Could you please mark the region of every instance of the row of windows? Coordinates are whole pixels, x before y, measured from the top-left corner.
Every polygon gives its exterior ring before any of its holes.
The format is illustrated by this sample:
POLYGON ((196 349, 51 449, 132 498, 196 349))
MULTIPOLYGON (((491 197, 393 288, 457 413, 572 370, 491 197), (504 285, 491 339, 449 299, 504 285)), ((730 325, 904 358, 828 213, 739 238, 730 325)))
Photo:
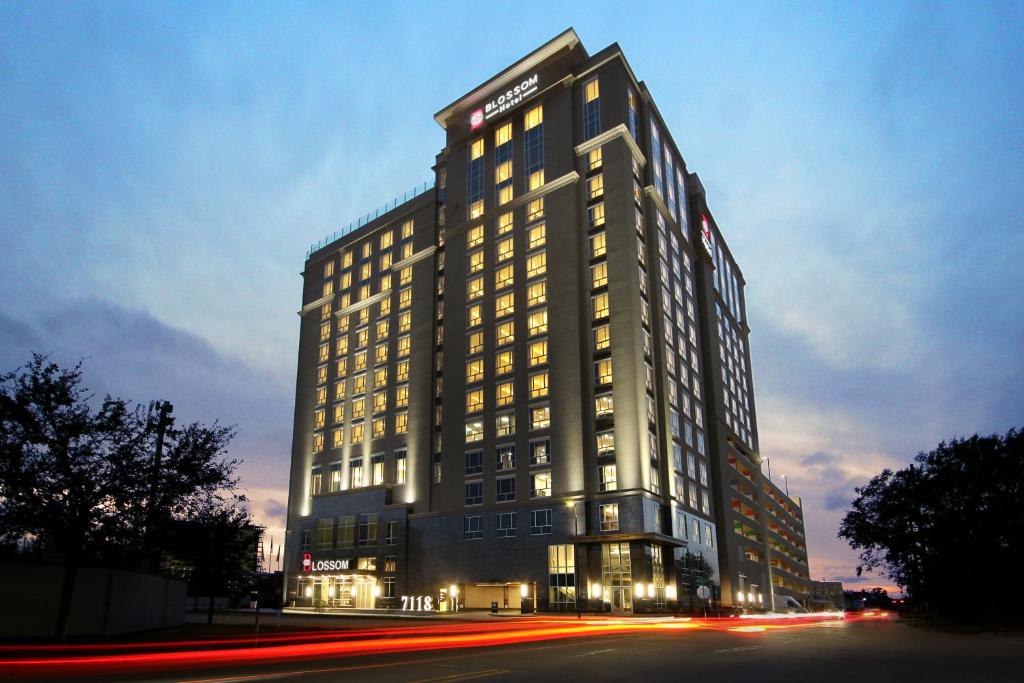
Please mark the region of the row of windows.
MULTIPOLYGON (((502 444, 495 447, 495 470, 499 472, 514 470, 516 466, 516 448, 514 444, 502 444)), ((550 439, 541 439, 530 442, 530 455, 529 462, 530 466, 549 465, 551 461, 550 439)), ((484 470, 484 453, 481 449, 465 452, 465 472, 466 476, 482 474, 484 470)))
MULTIPOLYGON (((359 456, 350 457, 348 487, 343 480, 342 462, 329 463, 328 467, 326 483, 322 466, 316 465, 312 467, 310 478, 310 495, 315 496, 368 486, 385 484, 384 461, 384 453, 370 455, 370 470, 364 473, 363 458, 359 456)), ((407 483, 408 477, 407 453, 404 448, 394 451, 392 476, 389 482, 398 485, 407 483)))
MULTIPOLYGON (((534 535, 548 535, 552 533, 552 518, 551 509, 530 510, 530 519, 529 534, 534 535)), ((510 512, 503 512, 495 514, 495 537, 513 537, 517 535, 518 513, 514 511, 510 512)), ((483 517, 479 515, 469 515, 464 518, 464 539, 469 540, 475 540, 483 538, 483 517)))
MULTIPOLYGON (((545 498, 551 496, 552 486, 551 471, 536 471, 529 474, 530 487, 529 492, 529 498, 545 498)), ((495 502, 511 502, 516 500, 517 493, 516 486, 516 476, 500 476, 495 479, 495 502)), ((465 506, 482 505, 484 501, 484 482, 481 480, 465 481, 465 506)))
MULTIPOLYGON (((523 114, 523 166, 527 191, 532 191, 544 184, 543 105, 537 105, 523 114)), ((513 200, 513 168, 512 125, 509 121, 494 130, 495 160, 495 205, 500 207, 513 200)), ((468 149, 469 155, 467 166, 467 196, 468 218, 472 220, 484 214, 484 166, 485 139, 481 137, 470 142, 468 149)))
MULTIPOLYGON (((377 513, 353 515, 316 519, 315 529, 304 529, 301 534, 300 547, 302 551, 312 550, 314 545, 317 550, 340 549, 378 545, 379 517, 377 513)), ((395 519, 384 522, 384 545, 392 546, 397 544, 398 523, 395 519)), ((359 558, 366 561, 367 566, 356 566, 360 569, 376 570, 376 557, 359 558)))
MULTIPOLYGON (((550 409, 548 404, 529 406, 529 427, 531 431, 550 429, 550 409)), ((514 435, 516 428, 514 411, 500 413, 495 417, 496 422, 495 433, 496 437, 501 437, 514 435)), ((484 418, 467 419, 465 425, 465 443, 470 444, 484 441, 484 418)))

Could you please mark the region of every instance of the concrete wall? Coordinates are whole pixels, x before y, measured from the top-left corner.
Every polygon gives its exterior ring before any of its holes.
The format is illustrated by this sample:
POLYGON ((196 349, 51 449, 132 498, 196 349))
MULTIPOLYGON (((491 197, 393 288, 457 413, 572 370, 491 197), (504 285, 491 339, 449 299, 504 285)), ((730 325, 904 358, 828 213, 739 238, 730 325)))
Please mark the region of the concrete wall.
MULTIPOLYGON (((145 573, 112 569, 83 567, 78 570, 69 626, 69 635, 110 635, 184 624, 187 585, 183 582, 145 573)), ((65 566, 54 564, 42 565, 0 562, 0 604, 7 618, 0 620, 0 637, 47 637, 54 633, 65 566)))

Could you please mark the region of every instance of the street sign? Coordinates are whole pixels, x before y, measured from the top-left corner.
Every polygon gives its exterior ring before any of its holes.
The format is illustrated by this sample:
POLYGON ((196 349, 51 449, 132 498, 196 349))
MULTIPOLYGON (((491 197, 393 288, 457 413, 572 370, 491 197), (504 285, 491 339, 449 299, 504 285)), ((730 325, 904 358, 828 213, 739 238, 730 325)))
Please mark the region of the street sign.
POLYGON ((709 598, 711 593, 707 585, 702 585, 697 588, 697 594, 699 598, 705 600, 709 598))

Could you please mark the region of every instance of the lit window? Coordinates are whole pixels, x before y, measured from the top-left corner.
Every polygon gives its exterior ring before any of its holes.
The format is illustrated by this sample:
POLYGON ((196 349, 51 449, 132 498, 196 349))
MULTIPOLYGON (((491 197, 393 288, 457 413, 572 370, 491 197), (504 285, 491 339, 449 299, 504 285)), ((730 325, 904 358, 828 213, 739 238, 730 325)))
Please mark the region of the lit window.
POLYGON ((514 342, 514 322, 510 320, 499 324, 496 327, 496 345, 500 346, 512 343, 514 342))
POLYGON ((607 251, 606 244, 606 233, 603 231, 593 234, 590 238, 591 258, 597 258, 605 255, 607 251))
POLYGON ((544 371, 530 376, 529 381, 530 398, 540 398, 548 395, 549 389, 548 378, 548 372, 544 371))
POLYGON ((409 360, 403 360, 398 362, 396 367, 397 371, 396 373, 396 377, 398 381, 403 381, 408 380, 409 376, 409 360))
POLYGON ((342 267, 345 268, 351 267, 353 264, 353 259, 354 255, 352 251, 346 251, 342 258, 342 267))
POLYGON ((591 229, 605 225, 605 208, 603 202, 588 207, 588 228, 591 229))
POLYGON ((481 352, 483 349, 483 331, 473 333, 468 336, 467 345, 467 353, 471 355, 481 352))
POLYGON ((495 130, 495 146, 497 147, 510 141, 512 137, 512 123, 506 123, 495 130))
POLYGON ((318 359, 320 363, 326 362, 329 358, 329 344, 320 344, 318 354, 318 359))
POLYGON ((599 174, 587 180, 588 198, 593 199, 600 198, 603 194, 603 174, 599 174))
POLYGON ((617 490, 617 478, 616 465, 612 464, 599 466, 599 491, 604 492, 613 491, 617 490))
POLYGON ((412 298, 412 292, 411 288, 404 288, 399 291, 399 309, 405 309, 410 307, 412 298))
POLYGON ((543 105, 539 105, 526 112, 524 116, 524 130, 529 130, 543 123, 543 105))
POLYGON ((401 238, 405 239, 413 237, 414 223, 411 219, 403 223, 401 229, 401 238))
POLYGON ((531 421, 530 430, 546 429, 550 427, 550 408, 546 406, 541 406, 531 407, 530 412, 531 421))
POLYGON ((407 407, 409 403, 409 385, 407 384, 396 387, 395 398, 396 407, 407 407))
POLYGON ((350 442, 354 444, 362 442, 365 437, 365 428, 363 422, 351 424, 350 433, 350 442))
POLYGON ((480 325, 482 322, 482 304, 475 304, 467 307, 467 328, 471 328, 480 325))
POLYGON ((319 405, 323 405, 326 403, 327 391, 326 387, 321 387, 316 390, 315 404, 319 406, 319 405))
MULTIPOLYGON (((407 454, 405 450, 399 450, 394 453, 395 473, 395 484, 403 484, 407 482, 407 454)), ((391 526, 394 522, 388 522, 388 534, 385 539, 390 539, 390 544, 394 544, 394 533, 391 526)), ((401 413, 396 419, 396 432, 398 431, 397 424, 401 419, 401 413)), ((407 412, 405 415, 405 423, 407 423, 407 412)))
POLYGON ((470 248, 482 244, 484 236, 484 229, 483 225, 479 225, 470 229, 467 233, 467 247, 470 248))
POLYGON ((484 267, 484 254, 482 249, 470 253, 468 256, 468 273, 474 273, 482 271, 484 267))
POLYGON ((385 316, 389 314, 391 310, 391 300, 390 295, 379 301, 379 316, 385 316))
POLYGON ((512 264, 509 264, 500 268, 495 271, 495 288, 499 290, 505 287, 512 286, 514 282, 514 268, 512 264))
POLYGON ((495 311, 496 317, 500 317, 514 313, 514 292, 509 292, 498 296, 495 300, 495 311))
POLYGON ((322 384, 326 383, 327 379, 327 365, 323 365, 318 368, 317 375, 317 383, 322 384))
POLYGON ((359 418, 365 416, 365 399, 361 397, 361 398, 354 399, 351 405, 351 418, 359 418))
POLYGON ((544 303, 546 302, 546 281, 542 280, 537 282, 529 283, 527 291, 527 303, 528 307, 544 303))
POLYGON ((597 288, 607 285, 608 281, 608 270, 606 262, 601 262, 591 266, 592 287, 596 289, 597 288))
POLYGON ((551 475, 550 471, 531 473, 531 497, 535 498, 551 496, 551 475))
MULTIPOLYGON (((498 188, 497 195, 497 205, 500 206, 506 204, 513 199, 513 186, 511 182, 505 181, 509 183, 498 188)), ((508 173, 511 174, 511 161, 501 165, 508 167, 508 173)))
POLYGON ((471 300, 482 297, 484 293, 484 279, 482 276, 478 276, 467 281, 467 299, 471 300))
POLYGON ((484 152, 484 141, 482 137, 480 139, 473 141, 470 146, 470 160, 474 160, 479 158, 483 156, 484 152))
POLYGON ((412 266, 407 266, 399 270, 399 285, 407 285, 411 283, 412 277, 412 266))
POLYGON ((500 375, 509 373, 513 371, 513 353, 512 349, 507 351, 503 351, 496 354, 495 369, 496 374, 500 375))
POLYGON ((398 332, 408 332, 411 328, 411 311, 407 311, 400 314, 398 318, 398 332))
POLYGON ((513 212, 508 212, 499 216, 497 223, 497 234, 501 235, 511 231, 513 228, 513 212))
POLYGON ((398 348, 397 355, 399 358, 408 356, 410 352, 411 339, 409 335, 406 335, 398 338, 398 348))
POLYGON ((353 377, 353 390, 355 394, 359 394, 364 392, 366 387, 366 374, 359 374, 353 377))
POLYGON ((466 413, 482 412, 484 406, 483 393, 483 389, 477 389, 466 392, 466 413))
POLYGON ((531 453, 530 458, 530 466, 550 464, 551 460, 550 453, 550 439, 544 439, 542 440, 532 441, 530 444, 531 453))
POLYGON ((387 407, 387 399, 385 391, 380 391, 373 394, 373 409, 374 413, 378 413, 386 411, 387 407))
MULTIPOLYGON (((386 431, 386 420, 384 416, 372 418, 372 438, 379 438, 384 436, 386 431)), ((380 483, 376 478, 376 467, 374 473, 375 484, 380 483)))
POLYGON ((341 400, 345 398, 346 394, 346 382, 342 380, 335 384, 335 400, 341 400))
POLYGON ((497 414, 496 421, 496 436, 501 437, 514 435, 515 431, 515 417, 513 412, 497 414))
POLYGON ((333 260, 328 260, 330 261, 325 262, 323 268, 323 278, 331 277, 334 273, 334 268, 335 264, 333 260))
POLYGON ((326 320, 330 318, 332 307, 330 302, 322 304, 321 311, 321 320, 326 320))
POLYGON ((602 319, 608 317, 609 313, 609 298, 607 293, 602 293, 592 297, 592 301, 593 315, 594 319, 602 319))
POLYGON ((514 253, 513 243, 513 239, 511 236, 501 240, 496 244, 497 255, 497 259, 499 262, 507 260, 513 257, 514 253))
POLYGON ((510 381, 502 382, 497 384, 495 389, 496 395, 496 404, 499 406, 511 405, 514 400, 514 381, 510 381))
POLYGON ((465 433, 465 439, 466 443, 478 442, 483 440, 483 421, 478 419, 479 420, 471 420, 466 422, 465 433))
POLYGON ((608 324, 606 324, 595 327, 593 332, 594 338, 594 350, 602 350, 610 347, 610 329, 608 324))
POLYGON ((530 278, 546 273, 546 251, 541 251, 532 255, 527 258, 527 277, 530 278))
POLYGON ((608 384, 612 382, 612 362, 610 358, 595 361, 595 379, 598 384, 608 384))
POLYGON ((596 77, 588 81, 584 86, 584 139, 589 139, 600 133, 600 116, 599 81, 596 77))
POLYGON ((388 319, 384 319, 378 321, 375 328, 375 335, 376 339, 380 340, 387 337, 389 332, 389 324, 390 324, 388 319))
POLYGON ((619 530, 619 512, 617 503, 600 505, 600 531, 615 531, 619 530))
POLYGON ((375 351, 375 363, 378 364, 387 362, 388 352, 388 347, 386 342, 376 346, 375 351))
POLYGON ((534 366, 541 365, 547 363, 547 349, 548 345, 546 339, 543 339, 529 343, 528 351, 529 365, 534 366))
POLYGON ((527 239, 528 249, 532 249, 544 246, 546 234, 546 227, 544 223, 541 223, 530 228, 527 232, 527 239))
POLYGON ((313 435, 313 453, 321 453, 324 449, 324 436, 321 432, 313 435))
POLYGON ((614 453, 615 445, 613 431, 599 432, 596 438, 597 451, 599 455, 604 455, 614 453))
POLYGON ((483 379, 483 370, 484 364, 482 359, 474 359, 466 363, 466 383, 479 381, 483 379))
POLYGON ((545 333, 548 329, 548 319, 546 309, 540 309, 529 313, 527 321, 528 323, 528 332, 529 336, 545 333))
MULTIPOLYGON (((379 261, 379 270, 384 271, 390 268, 393 260, 391 252, 389 252, 380 256, 379 261)), ((387 289, 391 284, 384 285, 385 279, 382 277, 382 283, 381 290, 387 289)))
POLYGON ((530 202, 527 206, 526 219, 528 223, 541 218, 544 216, 544 198, 540 198, 530 202))
POLYGON ((587 163, 588 171, 592 171, 601 167, 602 163, 602 149, 599 146, 588 153, 588 159, 587 163))
POLYGON ((595 415, 598 417, 612 415, 614 411, 613 404, 613 397, 611 393, 595 396, 595 415))
POLYGON ((319 409, 314 411, 314 429, 320 429, 325 426, 326 418, 326 413, 324 409, 319 409))

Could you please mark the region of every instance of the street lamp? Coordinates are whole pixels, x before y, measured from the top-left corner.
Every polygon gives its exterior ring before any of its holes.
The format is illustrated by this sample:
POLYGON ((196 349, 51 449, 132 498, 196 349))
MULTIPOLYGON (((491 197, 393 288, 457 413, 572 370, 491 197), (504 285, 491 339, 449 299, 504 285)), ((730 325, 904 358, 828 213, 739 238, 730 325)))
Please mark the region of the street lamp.
POLYGON ((575 578, 574 594, 577 611, 577 616, 580 620, 582 612, 579 593, 580 583, 579 579, 580 575, 578 552, 578 518, 576 512, 576 502, 572 500, 566 501, 566 506, 572 510, 574 526, 573 549, 574 556, 575 578))

